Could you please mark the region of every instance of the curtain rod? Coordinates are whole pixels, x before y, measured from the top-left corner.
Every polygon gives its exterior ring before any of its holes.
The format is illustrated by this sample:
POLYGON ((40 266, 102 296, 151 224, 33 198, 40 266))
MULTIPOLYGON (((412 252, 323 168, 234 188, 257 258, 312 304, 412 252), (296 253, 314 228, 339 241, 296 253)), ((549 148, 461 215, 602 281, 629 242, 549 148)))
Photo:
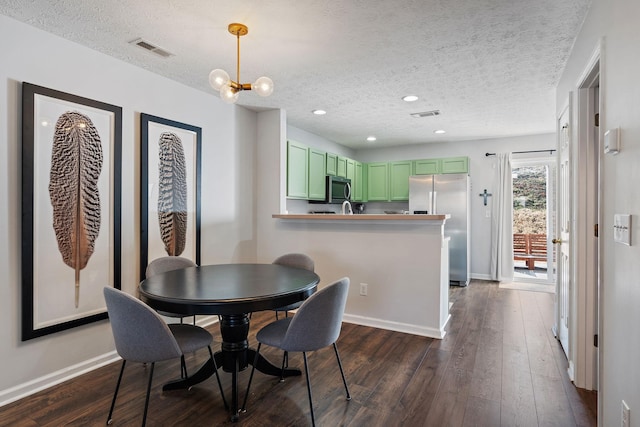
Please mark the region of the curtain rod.
MULTIPOLYGON (((512 154, 519 154, 532 153, 547 152, 551 155, 552 153, 556 151, 556 149, 550 149, 546 150, 538 150, 520 151, 512 152, 512 154)), ((485 156, 494 156, 497 154, 495 153, 487 153, 489 152, 485 153, 485 156)))

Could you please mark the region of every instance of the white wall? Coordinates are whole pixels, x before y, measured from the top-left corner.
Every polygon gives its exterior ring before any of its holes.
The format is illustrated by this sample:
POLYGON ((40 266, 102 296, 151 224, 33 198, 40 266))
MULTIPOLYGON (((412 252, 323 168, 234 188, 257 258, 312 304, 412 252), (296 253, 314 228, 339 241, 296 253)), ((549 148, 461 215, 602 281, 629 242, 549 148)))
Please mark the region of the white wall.
POLYGON ((557 89, 557 112, 561 111, 571 90, 575 96, 576 86, 597 45, 603 41, 600 66, 601 72, 601 113, 600 128, 605 129, 620 127, 622 148, 618 156, 602 155, 602 215, 599 241, 601 250, 600 329, 601 368, 599 390, 599 426, 621 426, 621 400, 625 400, 631 408, 631 426, 640 426, 640 373, 638 362, 640 358, 640 337, 635 326, 640 324, 640 263, 640 246, 638 242, 640 203, 640 119, 640 88, 638 81, 640 74, 640 32, 636 29, 640 14, 640 3, 636 0, 593 0, 591 8, 576 42, 557 89), (615 213, 633 214, 632 247, 613 243, 613 217, 615 213))
MULTIPOLYGON (((551 149, 556 147, 555 133, 528 136, 458 142, 434 143, 387 148, 372 148, 359 150, 352 154, 343 154, 362 162, 393 161, 445 157, 468 156, 471 181, 471 237, 471 277, 490 280, 490 246, 491 218, 486 216, 487 210, 491 216, 491 200, 485 208, 483 198, 478 196, 485 188, 490 194, 496 187, 494 169, 495 157, 487 157, 484 153, 488 153, 551 149)), ((290 125, 287 129, 290 136, 295 131, 295 138, 291 138, 307 145, 329 151, 336 150, 335 143, 327 141, 321 146, 322 141, 317 136, 301 132, 290 125)), ((527 155, 514 155, 514 158, 532 158, 538 156, 549 158, 549 154, 529 154, 527 155)), ((388 205, 390 209, 407 208, 406 204, 393 203, 388 205)), ((381 203, 370 203, 377 208, 386 204, 381 203)), ((300 213, 306 211, 305 207, 297 209, 300 213)), ((373 212, 368 208, 367 213, 373 212)))
POLYGON ((0 269, 3 279, 0 283, 0 357, 3 367, 0 377, 0 404, 70 373, 93 366, 114 350, 109 322, 103 321, 25 342, 20 342, 21 308, 21 238, 20 234, 21 114, 21 82, 25 81, 123 107, 122 188, 122 288, 132 294, 137 286, 139 242, 139 113, 143 112, 201 127, 203 131, 202 164, 202 262, 254 261, 256 254, 253 194, 257 114, 245 109, 224 104, 216 96, 203 93, 0 15, 0 82, 0 191, 0 269))

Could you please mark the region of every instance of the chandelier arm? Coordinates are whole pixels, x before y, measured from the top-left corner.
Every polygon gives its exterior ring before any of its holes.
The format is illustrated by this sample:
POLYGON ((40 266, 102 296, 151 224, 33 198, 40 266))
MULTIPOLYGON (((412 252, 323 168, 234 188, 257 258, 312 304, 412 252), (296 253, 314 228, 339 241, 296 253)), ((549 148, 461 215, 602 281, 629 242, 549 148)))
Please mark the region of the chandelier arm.
POLYGON ((240 85, 241 85, 240 80, 240 33, 239 31, 236 35, 237 39, 237 78, 236 82, 240 85))

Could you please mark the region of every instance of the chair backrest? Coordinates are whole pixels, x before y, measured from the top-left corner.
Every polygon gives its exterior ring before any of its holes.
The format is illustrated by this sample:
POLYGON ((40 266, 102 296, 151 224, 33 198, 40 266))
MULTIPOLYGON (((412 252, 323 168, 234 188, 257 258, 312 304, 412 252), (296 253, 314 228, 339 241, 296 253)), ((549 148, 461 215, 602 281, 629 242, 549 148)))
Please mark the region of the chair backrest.
POLYGON ((335 343, 340 333, 343 315, 346 303, 350 279, 346 277, 331 284, 317 292, 305 300, 293 317, 280 347, 287 351, 313 351, 335 343))
POLYGON ((288 253, 290 254, 285 254, 277 258, 273 261, 273 264, 276 264, 296 268, 305 269, 314 272, 314 262, 312 258, 305 254, 299 253, 288 253))
POLYGON ((152 362, 180 357, 182 352, 169 327, 157 313, 141 301, 126 293, 111 287, 105 287, 103 291, 106 303, 117 352, 125 360, 140 362, 152 362))
POLYGON ((146 268, 145 277, 148 278, 154 275, 159 274, 178 269, 198 266, 194 262, 189 259, 183 257, 173 256, 167 256, 165 257, 158 258, 150 262, 146 268))

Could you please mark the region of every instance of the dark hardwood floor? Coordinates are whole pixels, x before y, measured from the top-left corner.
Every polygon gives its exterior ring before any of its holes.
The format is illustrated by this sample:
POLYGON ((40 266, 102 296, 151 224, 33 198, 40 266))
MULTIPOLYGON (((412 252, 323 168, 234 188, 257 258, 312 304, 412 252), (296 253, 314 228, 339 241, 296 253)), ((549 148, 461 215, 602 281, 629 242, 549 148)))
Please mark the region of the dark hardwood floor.
MULTIPOLYGON (((474 281, 466 288, 451 287, 452 315, 443 341, 345 323, 338 344, 353 399, 347 402, 332 347, 309 354, 309 359, 317 425, 325 426, 596 426, 597 394, 574 388, 566 373, 567 363, 561 348, 551 333, 554 295, 546 293, 499 289, 497 283, 474 281)), ((115 363, 0 408, 0 426, 100 426, 105 424, 120 365, 115 363)), ((231 425, 214 378, 185 391, 161 392, 162 383, 179 376, 179 361, 156 363, 148 420, 148 426, 208 426, 231 425)), ((238 426, 310 426, 307 395, 304 376, 287 379, 284 383, 256 372, 246 413, 241 415, 238 426)), ((126 369, 114 414, 114 426, 140 425, 148 369, 132 362, 126 369)), ((250 341, 254 347, 256 330, 274 319, 272 311, 253 314, 250 341)), ((202 351, 186 358, 192 371, 207 358, 207 351, 202 351)), ((278 364, 281 353, 266 347, 263 354, 278 364)), ((292 353, 289 365, 303 367, 302 355, 292 353)), ((230 375, 221 374, 225 391, 230 394, 230 375)), ((249 369, 240 374, 240 384, 246 387, 249 369)), ((220 340, 217 324, 210 327, 215 339, 220 340)))

